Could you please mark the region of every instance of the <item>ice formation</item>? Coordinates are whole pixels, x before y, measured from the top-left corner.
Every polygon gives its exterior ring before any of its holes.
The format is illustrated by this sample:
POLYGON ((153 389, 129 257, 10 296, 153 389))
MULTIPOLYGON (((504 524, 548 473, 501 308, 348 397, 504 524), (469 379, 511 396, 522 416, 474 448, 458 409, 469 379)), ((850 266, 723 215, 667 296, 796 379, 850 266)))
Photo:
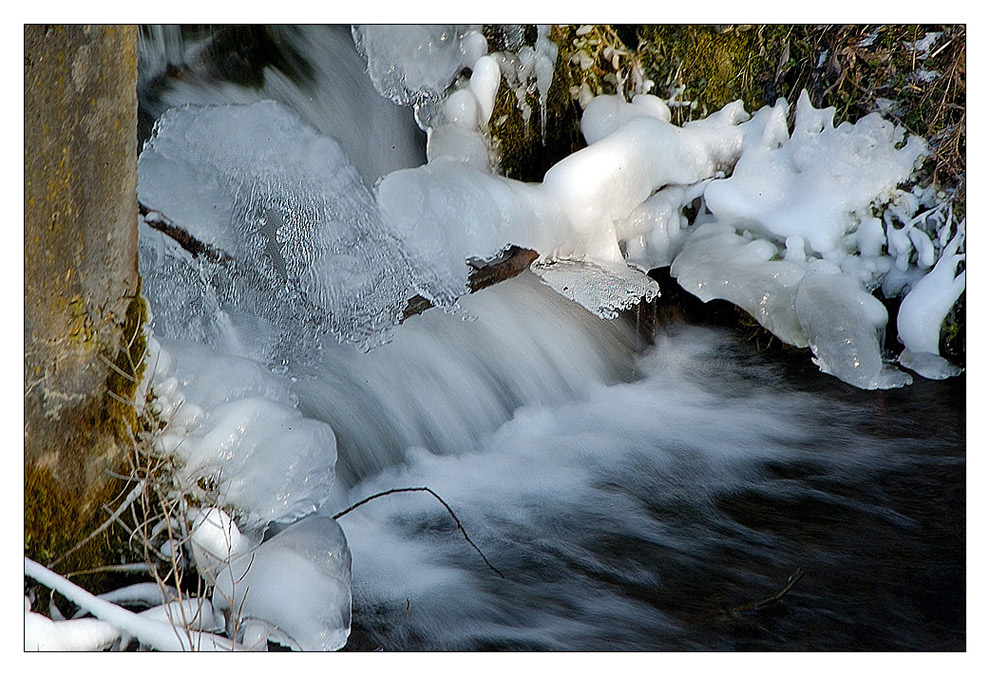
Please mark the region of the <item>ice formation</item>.
POLYGON ((299 26, 266 26, 274 40, 305 59, 306 68, 265 66, 262 83, 258 88, 217 80, 209 56, 211 37, 185 43, 181 26, 145 26, 140 34, 139 92, 154 90, 152 95, 142 96, 142 105, 156 119, 169 110, 186 104, 205 105, 238 104, 246 105, 265 100, 280 102, 322 133, 336 140, 367 184, 371 186, 382 176, 397 169, 417 166, 423 162, 422 132, 405 110, 382 97, 365 74, 367 64, 352 44, 350 28, 340 25, 303 25, 299 26), (162 88, 160 77, 169 65, 183 72, 183 78, 173 78, 162 88), (352 115, 354 109, 360 109, 361 115, 352 115))
POLYGON ((355 44, 359 51, 367 58, 369 77, 381 94, 395 103, 405 105, 420 104, 430 99, 437 100, 444 94, 447 88, 464 67, 473 65, 477 59, 487 53, 487 43, 477 27, 452 25, 359 25, 352 28, 355 44))
POLYGON ((140 155, 138 194, 143 205, 162 212, 196 240, 219 251, 220 261, 191 256, 171 242, 143 229, 142 271, 169 321, 157 329, 167 337, 209 340, 208 327, 222 321, 239 326, 248 343, 260 332, 270 334, 268 341, 255 341, 247 356, 273 362, 303 359, 317 349, 323 333, 368 347, 386 340, 388 330, 397 323, 409 298, 419 293, 439 303, 443 301, 425 273, 417 273, 394 237, 381 225, 374 199, 338 145, 274 101, 242 106, 185 106, 168 111, 157 123, 154 135, 140 155), (184 305, 198 296, 195 313, 188 313, 184 305))
MULTIPOLYGON (((901 189, 925 152, 924 143, 876 114, 834 127, 832 109, 815 109, 804 93, 796 103, 792 128, 786 101, 748 115, 739 101, 702 120, 675 127, 665 102, 651 95, 597 97, 589 103, 580 124, 589 146, 552 166, 541 183, 527 184, 492 175, 485 131, 503 72, 478 31, 470 27, 371 27, 353 29, 377 88, 397 102, 431 108, 418 118, 428 132, 427 165, 390 172, 370 194, 364 191, 338 146, 275 106, 171 110, 158 124, 155 137, 142 156, 141 199, 245 265, 214 274, 208 289, 192 289, 235 325, 247 315, 274 324, 280 345, 267 349, 269 361, 285 360, 285 345, 312 345, 321 332, 371 347, 386 340, 407 299, 419 293, 438 305, 451 305, 466 289, 469 259, 491 259, 511 244, 536 250, 540 257, 532 269, 554 288, 604 318, 658 292, 644 272, 668 264, 684 286, 704 299, 722 298, 740 305, 784 341, 799 346, 810 345, 796 305, 799 284, 809 264, 827 260, 856 283, 836 304, 862 304, 858 293, 908 294, 917 282, 921 290, 906 304, 905 335, 919 324, 919 297, 947 284, 945 272, 925 278, 948 243, 942 235, 914 224, 910 195, 901 189), (309 334, 299 335, 298 322, 286 321, 286 314, 309 317, 309 334), (702 207, 692 224, 683 213, 692 202, 702 207), (211 223, 211 206, 234 218, 211 223), (278 139, 259 149, 253 138, 278 139), (904 227, 890 221, 892 208, 904 227), (712 222, 724 230, 713 237, 712 222)), ((813 350, 822 369, 858 386, 884 387, 910 379, 885 378, 880 337, 868 360, 834 349, 820 331, 813 350)), ((546 86, 547 33, 543 30, 534 47, 520 47, 513 55, 546 86)), ((940 324, 960 293, 941 292, 942 303, 926 305, 927 324, 940 324)), ((914 354, 937 354, 937 348, 914 342, 900 363, 920 365, 914 354)), ((199 339, 207 331, 187 318, 184 337, 199 339)), ((193 274, 186 260, 186 277, 201 288, 204 274, 193 274)), ((863 315, 870 332, 887 323, 863 315)))
MULTIPOLYGON (((221 354, 196 343, 157 340, 151 337, 149 362, 155 367, 142 385, 150 410, 165 426, 153 440, 159 450, 177 458, 175 477, 183 494, 211 507, 192 515, 190 543, 197 568, 212 585, 212 602, 226 618, 250 634, 235 637, 252 647, 263 637, 303 650, 335 650, 343 646, 350 630, 350 555, 343 533, 333 520, 313 514, 327 499, 334 481, 336 442, 332 429, 325 423, 302 416, 287 383, 252 360, 221 354), (266 530, 276 533, 265 540, 266 530)), ((215 631, 217 627, 204 625, 196 630, 215 631)))
POLYGON ((213 602, 238 624, 242 644, 252 646, 271 640, 300 650, 337 650, 344 646, 350 631, 351 611, 351 559, 343 533, 333 518, 317 515, 302 518, 261 543, 257 535, 243 534, 230 516, 218 508, 211 508, 196 516, 191 535, 191 542, 198 567, 214 585, 213 602))
POLYGON ((316 510, 327 499, 334 481, 336 442, 332 429, 326 423, 303 417, 286 385, 252 360, 217 353, 198 344, 151 339, 151 361, 156 366, 150 380, 150 410, 167 426, 155 440, 161 451, 175 455, 181 462, 176 474, 188 493, 198 495, 207 503, 219 504, 235 511, 243 528, 260 528, 274 522, 292 522, 316 510))

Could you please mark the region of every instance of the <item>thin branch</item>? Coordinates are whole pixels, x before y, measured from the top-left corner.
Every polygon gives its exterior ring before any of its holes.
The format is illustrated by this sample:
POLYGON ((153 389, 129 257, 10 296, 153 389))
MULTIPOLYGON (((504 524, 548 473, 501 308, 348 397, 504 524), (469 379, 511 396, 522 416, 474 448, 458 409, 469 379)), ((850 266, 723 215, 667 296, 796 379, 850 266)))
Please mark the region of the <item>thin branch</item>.
POLYGON ((797 568, 788 578, 784 586, 777 592, 761 599, 727 609, 720 609, 714 612, 694 617, 689 620, 693 622, 723 616, 728 616, 732 617, 744 612, 761 610, 783 599, 804 576, 804 572, 801 568, 797 568))
POLYGON ((449 505, 437 494, 431 489, 427 487, 409 487, 392 489, 371 495, 367 497, 336 514, 332 517, 336 520, 340 518, 361 506, 375 499, 397 493, 408 492, 426 492, 430 494, 443 505, 454 521, 468 543, 477 551, 489 568, 505 580, 505 575, 500 572, 487 558, 478 546, 471 540, 459 519, 449 505))
POLYGON ((139 204, 139 211, 145 218, 145 223, 169 237, 196 258, 202 256, 213 262, 228 263, 234 260, 228 253, 212 245, 200 241, 187 231, 172 221, 162 213, 150 209, 143 204, 139 204))
POLYGON ((135 384, 139 381, 133 376, 124 372, 124 371, 117 366, 109 359, 105 355, 101 354, 99 356, 102 361, 120 376, 135 384))
POLYGON ((146 563, 129 563, 125 564, 107 565, 68 573, 64 576, 70 579, 74 577, 105 572, 131 573, 140 574, 150 573, 152 568, 146 563))

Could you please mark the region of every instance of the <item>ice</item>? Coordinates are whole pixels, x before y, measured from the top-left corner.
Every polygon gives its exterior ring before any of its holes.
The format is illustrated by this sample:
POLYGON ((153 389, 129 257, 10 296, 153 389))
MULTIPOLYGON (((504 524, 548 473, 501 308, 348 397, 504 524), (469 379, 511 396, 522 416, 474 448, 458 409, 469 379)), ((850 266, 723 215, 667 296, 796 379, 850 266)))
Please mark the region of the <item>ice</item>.
POLYGON ((692 234, 671 267, 671 273, 681 286, 705 302, 716 298, 729 301, 744 309, 765 327, 786 343, 800 347, 808 346, 795 306, 797 289, 806 272, 803 265, 785 260, 773 260, 779 257, 779 250, 769 241, 742 237, 731 224, 718 222, 699 226, 692 234))
POLYGON ((549 90, 552 84, 554 71, 558 53, 558 47, 549 37, 550 25, 540 24, 537 28, 537 39, 533 49, 534 54, 533 69, 536 79, 541 119, 541 138, 546 142, 547 101, 549 90))
POLYGON ((628 264, 646 272, 654 268, 668 267, 680 251, 689 224, 683 210, 703 193, 704 182, 692 186, 668 186, 661 189, 633 210, 628 217, 616 222, 616 234, 628 264))
POLYGON ((355 25, 352 30, 356 48, 367 59, 369 76, 378 91, 396 104, 405 105, 419 104, 428 99, 438 99, 465 66, 469 66, 482 54, 478 31, 473 26, 443 25, 379 25, 355 25))
POLYGON ((475 61, 472 76, 444 100, 441 109, 442 113, 434 118, 427 130, 427 156, 429 163, 442 158, 459 161, 485 172, 492 170, 487 137, 483 130, 487 125, 493 109, 500 81, 499 67, 492 57, 484 56, 475 61))
MULTIPOLYGON (((192 534, 193 542, 200 552, 198 563, 215 581, 214 602, 240 623, 261 622, 264 627, 277 628, 271 635, 272 639, 286 638, 290 647, 302 650, 338 650, 345 645, 350 631, 351 609, 351 558, 342 530, 332 518, 318 515, 310 516, 294 523, 260 544, 241 535, 229 516, 217 509, 201 515, 192 534)), ((253 624, 251 636, 245 637, 245 643, 258 641, 259 624, 253 624)))
MULTIPOLYGON (((159 650, 191 650, 230 651, 241 647, 233 642, 215 634, 182 627, 155 617, 134 613, 97 597, 56 573, 25 557, 25 575, 56 591, 71 602, 91 613, 99 620, 123 635, 133 636, 143 645, 159 650)), ((83 626, 75 624, 61 628, 69 623, 84 623, 89 626, 78 633, 90 640, 99 638, 102 644, 111 630, 94 624, 87 618, 54 623, 58 629, 26 614, 25 647, 37 645, 41 637, 53 631, 63 634, 76 634, 75 627, 83 626)), ((75 648, 94 650, 99 649, 92 644, 75 648)), ((65 639, 64 635, 55 635, 58 640, 65 639)))
POLYGON ((927 378, 940 379, 958 375, 962 370, 939 356, 940 348, 940 334, 943 323, 965 288, 965 270, 958 272, 958 267, 965 259, 965 254, 959 252, 965 230, 963 220, 956 235, 943 250, 940 258, 931 271, 916 282, 902 301, 897 319, 898 336, 906 348, 899 358, 900 363, 927 378))
POLYGON ((533 186, 492 175, 460 162, 439 160, 417 169, 393 172, 379 185, 377 195, 383 219, 418 265, 429 266, 443 283, 447 292, 455 297, 466 293, 468 269, 466 262, 469 258, 489 259, 511 244, 539 250, 549 245, 566 225, 552 207, 533 186))
POLYGON ((414 104, 428 131, 428 165, 389 173, 372 193, 364 189, 339 146, 269 104, 226 110, 172 111, 159 122, 155 138, 142 157, 142 199, 166 213, 198 239, 232 256, 237 266, 208 262, 147 236, 144 244, 181 283, 164 284, 150 271, 153 306, 177 337, 199 340, 278 366, 320 349, 323 333, 370 348, 385 342, 409 298, 418 294, 447 307, 467 290, 468 260, 489 260, 511 244, 538 251, 537 272, 557 290, 605 317, 630 304, 627 294, 652 294, 656 287, 624 265, 644 271, 671 263, 690 289, 738 303, 788 343, 805 345, 793 298, 804 267, 821 259, 832 263, 866 292, 907 293, 927 273, 946 244, 928 216, 918 217, 919 199, 900 189, 926 151, 923 142, 875 114, 835 127, 832 109, 815 109, 804 92, 795 104, 793 130, 788 126, 789 105, 783 101, 748 115, 739 101, 706 118, 680 127, 670 124, 668 104, 650 95, 598 97, 589 103, 581 124, 589 146, 554 165, 539 184, 525 184, 491 175, 485 129, 502 76, 514 87, 534 76, 542 94, 553 50, 545 27, 538 27, 536 41, 513 54, 484 55, 488 43, 469 27, 365 26, 352 31, 378 87, 401 103, 414 104), (720 240, 690 236, 708 220, 732 226, 720 240), (280 135, 268 152, 245 140, 270 136, 274 127, 280 135), (698 221, 690 223, 684 214, 689 205, 700 205, 698 221), (175 170, 196 157, 205 170, 175 170), (164 193, 184 196, 166 210, 164 193), (571 272, 585 270, 589 281, 579 285, 571 272), (510 77, 505 64, 523 69, 510 77))
POLYGON ((670 110, 662 100, 652 95, 636 95, 631 102, 626 102, 624 97, 616 95, 601 95, 593 99, 585 109, 581 122, 581 131, 588 144, 594 143, 615 131, 626 122, 635 117, 644 116, 655 118, 668 123, 671 118, 670 110))
POLYGON ((905 132, 876 114, 867 115, 855 124, 832 125, 833 109, 814 110, 805 91, 796 104, 793 134, 786 136, 787 104, 781 100, 769 113, 751 122, 757 128, 748 132, 746 145, 730 177, 712 182, 705 191, 706 205, 717 218, 745 222, 752 228, 781 241, 793 235, 802 236, 809 246, 809 252, 835 261, 835 253, 852 253, 843 240, 867 216, 870 205, 890 196, 900 183, 907 179, 925 150, 923 141, 916 136, 905 137, 905 132))
POLYGON ((628 309, 641 302, 650 302, 659 295, 659 288, 656 282, 644 274, 622 263, 613 264, 558 259, 535 263, 531 269, 550 287, 600 317, 613 320, 620 311, 628 309))
POLYGON ((615 232, 616 223, 624 220, 659 188, 672 184, 689 185, 711 177, 722 167, 734 161, 741 147, 742 137, 737 124, 747 117, 740 105, 731 105, 704 121, 679 128, 653 116, 634 116, 613 132, 560 161, 547 172, 541 187, 559 206, 568 219, 573 235, 562 241, 553 253, 557 257, 572 257, 577 253, 599 261, 619 262, 622 258, 615 232))
POLYGON ((157 270, 156 263, 146 262, 144 268, 154 279, 147 292, 153 309, 171 316, 162 332, 170 337, 202 340, 221 348, 221 338, 247 345, 247 355, 266 362, 298 360, 318 348, 323 334, 370 347, 387 339, 388 332, 400 319, 407 300, 418 293, 434 298, 428 279, 417 278, 399 245, 381 225, 374 199, 336 142, 316 131, 278 103, 267 101, 246 106, 186 107, 171 110, 158 121, 154 135, 139 159, 139 196, 143 204, 164 214, 198 240, 222 252, 224 260, 191 259, 154 236, 144 238, 144 251, 158 250, 160 262, 183 271, 174 281, 170 270, 157 270), (184 305, 175 298, 204 297, 205 308, 189 305, 189 317, 181 318, 184 305))
POLYGON ((237 513, 241 526, 254 529, 275 522, 290 522, 316 510, 327 499, 335 478, 336 442, 332 429, 324 423, 303 416, 283 383, 250 360, 220 355, 199 345, 155 340, 162 345, 156 350, 169 353, 166 368, 157 370, 149 387, 154 398, 151 405, 167 425, 157 441, 164 451, 175 453, 181 461, 177 476, 187 491, 205 502, 227 506, 237 513))
POLYGON ((280 55, 289 64, 278 67, 271 65, 264 67, 262 85, 255 87, 217 81, 208 62, 197 55, 211 42, 211 38, 183 47, 179 39, 179 27, 149 26, 139 43, 142 81, 139 85, 142 107, 156 118, 169 109, 183 105, 249 104, 264 100, 279 101, 321 132, 336 139, 369 187, 382 176, 397 169, 417 166, 423 162, 422 132, 405 110, 382 98, 365 74, 367 63, 354 47, 349 27, 341 25, 305 25, 301 26, 266 26, 267 30, 283 51, 280 55), (183 77, 169 79, 164 90, 145 93, 150 84, 145 73, 163 73, 167 64, 183 69, 183 77))
POLYGON ((815 356, 815 361, 823 371, 861 389, 889 389, 911 384, 913 378, 882 361, 882 332, 887 320, 887 313, 882 303, 864 290, 856 281, 822 260, 811 264, 797 291, 795 306, 802 329, 815 356))
MULTIPOLYGON (((644 293, 655 292, 657 286, 632 270, 617 272, 626 264, 620 248, 620 238, 643 235, 627 220, 657 189, 672 184, 693 184, 713 176, 719 167, 732 162, 743 137, 734 131, 745 115, 739 106, 731 106, 704 123, 680 129, 655 116, 659 102, 647 98, 636 106, 647 114, 630 114, 624 124, 596 142, 551 167, 542 184, 530 184, 490 175, 465 162, 437 159, 418 169, 393 172, 379 184, 377 194, 383 220, 419 266, 429 267, 445 285, 447 293, 463 294, 467 279, 466 259, 489 259, 511 244, 538 251, 543 261, 587 262, 585 269, 604 281, 616 275, 644 293)), ((583 295, 592 309, 606 317, 629 305, 625 285, 617 296, 611 283, 596 296, 583 295)), ((551 274, 543 278, 571 298, 573 284, 555 285, 560 276, 551 274)), ((684 200, 688 193, 669 192, 666 197, 684 200)))

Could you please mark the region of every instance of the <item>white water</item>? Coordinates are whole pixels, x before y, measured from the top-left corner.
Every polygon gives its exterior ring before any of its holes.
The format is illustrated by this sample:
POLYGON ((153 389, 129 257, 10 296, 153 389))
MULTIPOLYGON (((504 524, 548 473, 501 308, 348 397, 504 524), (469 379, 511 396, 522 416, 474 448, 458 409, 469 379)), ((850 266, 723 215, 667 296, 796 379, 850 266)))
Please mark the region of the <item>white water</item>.
MULTIPOLYGON (((634 354, 629 329, 596 317, 525 275, 461 300, 460 314, 432 310, 395 328, 391 342, 366 353, 349 344, 323 340, 302 367, 289 364, 283 379, 302 415, 332 427, 337 448, 336 486, 319 512, 327 516, 373 492, 406 486, 429 486, 453 507, 465 528, 506 579, 489 570, 438 503, 423 493, 383 497, 339 519, 353 557, 354 646, 364 648, 672 649, 676 648, 905 646, 954 644, 914 604, 931 606, 926 590, 941 592, 937 615, 955 619, 952 597, 959 578, 958 529, 925 516, 929 500, 954 507, 960 478, 959 387, 946 385, 949 401, 914 408, 909 395, 891 395, 892 422, 883 399, 820 382, 821 376, 765 361, 727 334, 705 329, 676 328, 641 355, 634 354), (798 565, 811 573, 782 616, 752 616, 742 625, 693 618, 772 594, 798 565), (947 551, 946 579, 925 587, 913 561, 947 551), (890 475, 906 477, 918 496, 884 484, 890 475), (841 581, 849 568, 869 582, 841 581), (832 624, 822 633, 818 616, 827 616, 832 624)), ((205 314, 189 312, 191 295, 175 299, 204 283, 198 278, 180 285, 166 279, 148 287, 159 335, 198 339, 265 362, 272 354, 256 345, 307 334, 280 305, 260 325, 217 299, 205 314), (186 326, 168 323, 185 315, 186 326)), ((178 85, 161 96, 170 103, 247 101, 259 94, 203 82, 192 88, 178 85)), ((331 62, 349 76, 331 85, 343 101, 356 65, 333 50, 309 52, 321 72, 334 72, 331 62)), ((339 141, 367 184, 383 173, 388 152, 371 161, 339 141)), ((285 87, 279 99, 312 123, 311 93, 285 87)), ((359 131, 354 138, 382 138, 359 131)))
MULTIPOLYGON (((554 405, 522 405, 508 423, 464 446, 458 456, 437 457, 424 450, 410 449, 407 461, 357 485, 343 502, 397 486, 430 486, 454 507, 466 530, 507 579, 498 578, 463 540, 442 508, 423 494, 395 495, 369 504, 341 519, 353 554, 356 640, 360 647, 452 649, 502 648, 550 650, 796 648, 838 649, 855 645, 901 647, 931 644, 939 631, 922 623, 909 607, 932 590, 908 588, 925 576, 916 557, 947 556, 946 574, 960 564, 952 554, 926 549, 931 543, 951 541, 952 524, 927 521, 928 499, 905 500, 899 492, 914 484, 921 495, 951 495, 935 476, 947 471, 958 480, 962 468, 951 416, 935 423, 942 432, 938 439, 920 432, 897 411, 886 421, 870 403, 780 386, 787 374, 723 332, 685 327, 664 335, 635 364, 642 378, 626 384, 592 383, 588 395, 554 405), (718 610, 772 595, 798 566, 809 573, 782 614, 744 616, 734 623, 716 615, 718 610), (870 638, 859 637, 857 623, 879 623, 897 606, 904 606, 870 638), (818 613, 830 617, 830 626, 809 632, 818 613), (876 437, 868 431, 878 425, 888 431, 876 437)), ((425 400, 443 394, 441 388, 420 393, 425 400)), ((929 606, 947 611, 953 602, 942 600, 929 606)))

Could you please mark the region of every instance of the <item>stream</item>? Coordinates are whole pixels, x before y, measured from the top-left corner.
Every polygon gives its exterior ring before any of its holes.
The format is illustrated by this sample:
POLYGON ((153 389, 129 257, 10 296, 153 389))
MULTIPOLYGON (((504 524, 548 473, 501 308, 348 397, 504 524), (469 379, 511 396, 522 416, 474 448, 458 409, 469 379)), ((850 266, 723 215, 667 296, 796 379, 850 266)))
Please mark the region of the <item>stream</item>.
MULTIPOLYGON (((818 371, 806 351, 764 351, 732 330, 675 322, 660 326, 646 342, 625 319, 604 321, 562 297, 528 273, 461 299, 461 312, 428 311, 399 325, 388 343, 366 352, 347 344, 327 344, 291 385, 301 413, 332 426, 338 445, 337 485, 320 512, 331 515, 367 496, 399 487, 428 487, 444 500, 490 564, 469 544, 444 506, 424 492, 389 495, 339 518, 352 554, 352 631, 346 650, 575 650, 958 651, 966 648, 966 376, 883 391, 860 391, 818 371)), ((268 78, 264 90, 190 76, 173 85, 146 85, 141 106, 151 118, 180 103, 244 103, 276 96, 325 133, 337 136, 366 181, 421 160, 422 143, 409 111, 370 96, 346 28, 308 27, 285 38, 312 64, 307 79, 268 78), (376 123, 390 130, 379 135, 365 128, 376 123), (346 98, 361 108, 341 113, 346 98)), ((167 35, 143 42, 144 57, 165 45, 167 35)), ((173 33, 170 54, 182 50, 173 33)))

